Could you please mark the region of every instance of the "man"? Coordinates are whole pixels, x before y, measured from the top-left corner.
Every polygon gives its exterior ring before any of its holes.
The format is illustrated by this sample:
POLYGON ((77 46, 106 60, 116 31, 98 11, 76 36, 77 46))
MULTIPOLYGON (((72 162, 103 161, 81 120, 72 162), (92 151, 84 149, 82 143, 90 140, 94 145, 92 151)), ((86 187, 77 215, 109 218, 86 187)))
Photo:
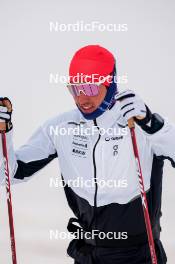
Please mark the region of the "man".
POLYGON ((68 254, 75 260, 75 264, 113 264, 117 263, 124 264, 151 264, 150 254, 143 212, 132 144, 128 123, 129 118, 134 118, 136 124, 135 129, 148 204, 158 263, 164 264, 168 261, 160 239, 161 196, 162 192, 162 177, 164 160, 169 159, 175 168, 175 126, 170 124, 157 114, 152 114, 141 98, 130 90, 120 93, 117 88, 116 79, 115 58, 109 51, 98 45, 89 45, 78 50, 73 57, 70 64, 69 75, 70 81, 68 87, 75 101, 77 109, 62 114, 48 121, 37 130, 27 143, 14 153, 12 138, 12 127, 11 118, 12 106, 8 98, 1 98, 1 106, 0 110, 1 128, 5 125, 12 182, 22 182, 29 179, 32 175, 45 166, 55 158, 58 157, 63 180, 65 184, 65 193, 70 207, 76 217, 69 220, 68 231, 80 234, 69 244, 68 254), (83 178, 84 185, 76 187, 68 183, 72 180, 83 178), (70 133, 60 133, 64 130, 70 133), (92 184, 87 188, 87 182, 92 184), (75 127, 79 131, 75 134, 75 127), (83 231, 84 236, 80 236, 83 231))

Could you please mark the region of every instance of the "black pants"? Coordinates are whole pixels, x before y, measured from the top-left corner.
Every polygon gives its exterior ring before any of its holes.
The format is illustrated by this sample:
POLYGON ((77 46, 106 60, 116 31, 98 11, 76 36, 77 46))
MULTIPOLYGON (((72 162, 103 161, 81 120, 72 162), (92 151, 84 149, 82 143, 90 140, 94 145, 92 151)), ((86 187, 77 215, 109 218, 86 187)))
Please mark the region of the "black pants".
MULTIPOLYGON (((83 241, 73 240, 70 244, 68 250, 68 255, 72 257, 75 260, 74 264, 152 264, 150 255, 149 246, 148 244, 133 247, 129 248, 121 248, 123 249, 115 248, 104 248, 96 247, 89 245, 85 244, 83 241)), ((156 240, 155 243, 156 251, 158 262, 158 264, 166 264, 167 262, 167 258, 164 249, 160 240, 156 240)))

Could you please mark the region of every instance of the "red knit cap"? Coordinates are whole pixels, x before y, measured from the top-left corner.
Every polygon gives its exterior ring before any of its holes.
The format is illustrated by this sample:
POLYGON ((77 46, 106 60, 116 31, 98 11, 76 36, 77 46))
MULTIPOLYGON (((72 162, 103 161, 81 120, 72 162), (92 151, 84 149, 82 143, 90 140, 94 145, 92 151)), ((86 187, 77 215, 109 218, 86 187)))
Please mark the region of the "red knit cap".
MULTIPOLYGON (((110 52, 106 49, 98 45, 88 45, 78 50, 73 57, 70 63, 69 72, 69 79, 71 83, 80 82, 78 83, 85 82, 98 82, 102 80, 113 72, 115 63, 115 59, 111 52, 110 52)), ((109 80, 102 83, 105 84, 103 85, 109 86, 109 80)))

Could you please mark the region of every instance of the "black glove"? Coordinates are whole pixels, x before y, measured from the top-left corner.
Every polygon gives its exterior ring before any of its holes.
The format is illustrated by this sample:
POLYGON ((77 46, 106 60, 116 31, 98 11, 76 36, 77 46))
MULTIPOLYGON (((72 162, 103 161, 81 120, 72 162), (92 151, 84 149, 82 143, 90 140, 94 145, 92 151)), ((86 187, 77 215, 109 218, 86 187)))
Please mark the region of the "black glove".
POLYGON ((12 113, 12 104, 10 100, 6 97, 0 97, 0 131, 2 131, 9 132, 13 127, 11 119, 12 113))

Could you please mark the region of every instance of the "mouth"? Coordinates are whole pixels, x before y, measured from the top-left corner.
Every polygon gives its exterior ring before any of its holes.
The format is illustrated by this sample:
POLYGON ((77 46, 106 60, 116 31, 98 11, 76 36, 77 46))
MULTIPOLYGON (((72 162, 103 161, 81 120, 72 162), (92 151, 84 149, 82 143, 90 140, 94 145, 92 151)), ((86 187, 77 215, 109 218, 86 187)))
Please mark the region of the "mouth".
POLYGON ((85 104, 87 105, 79 105, 79 107, 82 111, 82 112, 86 113, 90 113, 94 111, 94 107, 90 104, 85 104))

